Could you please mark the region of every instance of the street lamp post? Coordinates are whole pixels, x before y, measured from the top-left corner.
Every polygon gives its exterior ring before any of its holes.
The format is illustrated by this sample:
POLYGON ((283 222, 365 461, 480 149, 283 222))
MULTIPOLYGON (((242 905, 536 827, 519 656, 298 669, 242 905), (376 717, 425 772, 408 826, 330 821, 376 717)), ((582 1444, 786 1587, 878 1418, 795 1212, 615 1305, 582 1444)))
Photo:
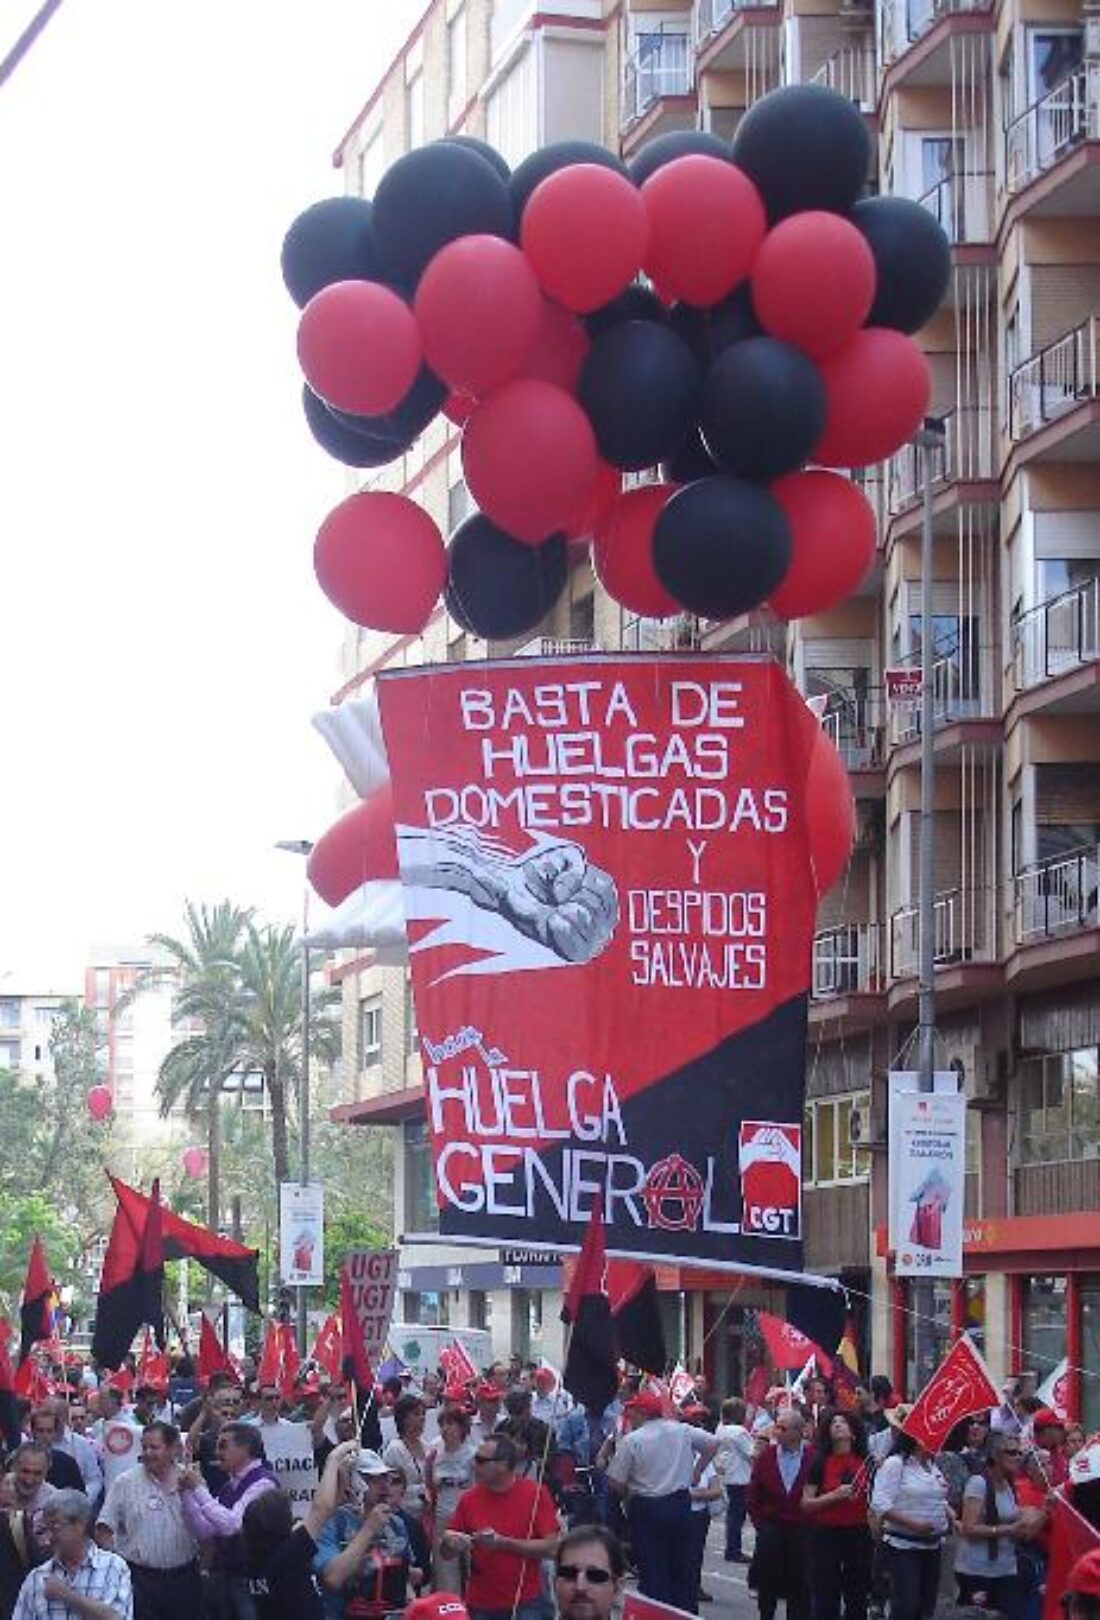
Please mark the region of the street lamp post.
POLYGON ((934 910, 935 778, 933 660, 932 638, 934 577, 933 513, 933 456, 944 448, 945 427, 941 418, 926 417, 914 440, 920 456, 922 479, 921 577, 921 773, 919 864, 919 1083, 921 1091, 933 1090, 935 1021, 934 990, 935 959, 934 910))
MULTIPOLYGON (((310 1047, 311 981, 310 952, 306 940, 308 934, 309 886, 307 881, 303 886, 302 959, 301 1001, 302 1005, 301 1072, 299 1087, 299 1180, 302 1187, 308 1186, 310 1178, 310 1047)), ((305 1357, 307 1345, 306 1287, 302 1284, 297 1291, 297 1338, 299 1353, 305 1357)), ((311 841, 301 839, 278 842, 275 848, 307 858, 314 848, 311 841)))

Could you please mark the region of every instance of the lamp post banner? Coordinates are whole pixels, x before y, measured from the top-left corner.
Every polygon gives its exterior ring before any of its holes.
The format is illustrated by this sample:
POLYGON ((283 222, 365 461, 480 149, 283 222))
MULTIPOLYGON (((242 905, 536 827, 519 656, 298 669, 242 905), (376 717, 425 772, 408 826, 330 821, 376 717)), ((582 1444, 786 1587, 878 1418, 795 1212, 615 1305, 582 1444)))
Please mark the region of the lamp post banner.
POLYGON ((445 666, 386 673, 377 682, 392 783, 398 851, 442 1237, 578 1248, 595 1198, 602 1196, 608 1252, 801 1270, 800 1176, 807 1003, 816 907, 805 780, 820 728, 780 666, 766 659, 593 656, 445 666))

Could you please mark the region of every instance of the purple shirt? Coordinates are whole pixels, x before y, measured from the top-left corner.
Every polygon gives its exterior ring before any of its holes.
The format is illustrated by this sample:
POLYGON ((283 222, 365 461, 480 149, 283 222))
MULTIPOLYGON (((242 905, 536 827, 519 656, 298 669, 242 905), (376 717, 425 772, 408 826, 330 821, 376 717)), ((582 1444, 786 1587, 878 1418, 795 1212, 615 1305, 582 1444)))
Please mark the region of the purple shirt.
MULTIPOLYGON (((242 1492, 232 1507, 224 1506, 213 1497, 205 1484, 181 1493, 184 1520, 196 1540, 203 1541, 234 1536, 240 1533, 244 1514, 249 1503, 268 1490, 277 1488, 275 1480, 264 1473, 242 1492)), ((251 1459, 247 1467, 231 1477, 231 1483, 240 1479, 257 1465, 251 1459)))

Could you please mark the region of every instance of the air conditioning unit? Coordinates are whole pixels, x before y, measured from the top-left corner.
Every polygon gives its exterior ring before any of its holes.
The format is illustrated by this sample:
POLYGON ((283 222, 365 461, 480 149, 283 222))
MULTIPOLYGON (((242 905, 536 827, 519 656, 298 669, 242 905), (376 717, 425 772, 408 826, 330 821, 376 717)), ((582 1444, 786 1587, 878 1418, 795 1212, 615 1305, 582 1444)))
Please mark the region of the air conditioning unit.
POLYGON ((884 1148, 886 1144, 886 1134, 885 1121, 879 1112, 870 1107, 852 1108, 849 1115, 848 1128, 848 1145, 854 1148, 863 1148, 869 1150, 884 1148))

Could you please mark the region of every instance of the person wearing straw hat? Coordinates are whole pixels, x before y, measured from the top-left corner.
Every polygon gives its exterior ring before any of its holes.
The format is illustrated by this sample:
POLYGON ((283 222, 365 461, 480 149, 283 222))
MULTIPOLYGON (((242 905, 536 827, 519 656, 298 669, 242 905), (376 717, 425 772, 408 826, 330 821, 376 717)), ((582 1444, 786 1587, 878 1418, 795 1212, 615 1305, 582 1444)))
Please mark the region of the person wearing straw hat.
POLYGON ((947 1481, 928 1450, 903 1429, 913 1407, 900 1403, 886 1413, 888 1423, 895 1432, 894 1451, 878 1466, 870 1507, 889 1553, 891 1620, 930 1620, 937 1603, 942 1545, 951 1528, 947 1481))

